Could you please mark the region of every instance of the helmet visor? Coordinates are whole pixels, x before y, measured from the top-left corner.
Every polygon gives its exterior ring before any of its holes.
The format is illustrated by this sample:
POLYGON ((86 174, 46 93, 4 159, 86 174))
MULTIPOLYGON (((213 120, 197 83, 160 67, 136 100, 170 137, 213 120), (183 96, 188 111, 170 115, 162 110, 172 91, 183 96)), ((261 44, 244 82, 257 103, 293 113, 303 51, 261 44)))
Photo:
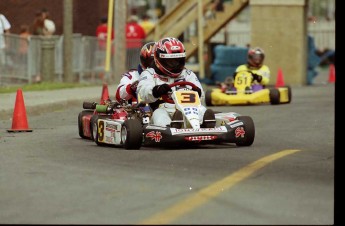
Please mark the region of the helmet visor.
POLYGON ((250 60, 252 63, 253 64, 258 66, 262 64, 263 60, 263 55, 259 54, 254 54, 249 56, 250 60))
POLYGON ((174 53, 172 54, 160 54, 160 62, 163 67, 173 73, 180 73, 183 69, 185 65, 185 53, 174 53))

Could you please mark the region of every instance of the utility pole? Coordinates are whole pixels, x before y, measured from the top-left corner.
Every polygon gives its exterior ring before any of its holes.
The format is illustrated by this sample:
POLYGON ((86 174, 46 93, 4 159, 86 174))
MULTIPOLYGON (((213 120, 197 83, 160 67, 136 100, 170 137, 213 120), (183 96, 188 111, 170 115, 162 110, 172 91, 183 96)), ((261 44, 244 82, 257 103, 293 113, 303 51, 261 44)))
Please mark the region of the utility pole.
POLYGON ((72 38, 73 32, 73 0, 64 0, 63 13, 63 64, 64 78, 64 82, 71 83, 75 82, 73 72, 73 67, 73 55, 73 36, 72 38))
POLYGON ((204 57, 204 44, 203 39, 204 41, 204 31, 202 21, 203 23, 203 2, 202 0, 198 0, 198 52, 199 70, 199 77, 200 79, 204 79, 205 78, 205 74, 204 57))
POLYGON ((115 12, 114 16, 115 24, 114 22, 115 40, 115 48, 114 67, 114 82, 118 84, 120 82, 121 76, 126 70, 126 61, 127 57, 126 50, 126 39, 125 28, 127 13, 127 1, 125 0, 116 0, 115 3, 115 12))

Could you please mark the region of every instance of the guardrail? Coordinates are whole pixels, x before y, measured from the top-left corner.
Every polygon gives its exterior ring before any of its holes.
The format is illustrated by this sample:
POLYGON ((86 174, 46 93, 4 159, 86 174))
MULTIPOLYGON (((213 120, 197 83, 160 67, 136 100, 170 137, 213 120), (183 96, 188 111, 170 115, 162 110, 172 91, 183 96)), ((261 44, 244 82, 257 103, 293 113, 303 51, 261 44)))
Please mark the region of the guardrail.
MULTIPOLYGON (((5 34, 6 48, 3 50, 4 56, 0 61, 0 85, 24 83, 32 83, 42 80, 42 43, 45 37, 37 36, 31 36, 29 39, 23 38, 15 34, 5 34)), ((104 66, 106 54, 105 51, 100 48, 99 41, 96 37, 90 36, 83 36, 79 34, 73 34, 73 55, 71 60, 73 61, 73 71, 75 75, 75 81, 80 82, 102 83, 105 75, 105 70, 104 66)), ((213 42, 217 42, 244 47, 250 43, 250 26, 246 23, 231 23, 210 40, 213 42)), ((329 22, 320 22, 308 25, 308 34, 313 37, 315 41, 316 48, 320 50, 328 49, 335 50, 335 21, 329 22)), ((54 80, 62 83, 63 75, 63 36, 52 36, 55 41, 54 50, 54 80)), ((139 59, 140 47, 133 49, 127 49, 127 53, 126 69, 136 68, 139 63, 139 59)), ((112 60, 116 56, 112 50, 112 60)), ((111 68, 109 73, 112 74, 114 70, 111 68)), ((113 41, 111 49, 115 49, 113 41)))

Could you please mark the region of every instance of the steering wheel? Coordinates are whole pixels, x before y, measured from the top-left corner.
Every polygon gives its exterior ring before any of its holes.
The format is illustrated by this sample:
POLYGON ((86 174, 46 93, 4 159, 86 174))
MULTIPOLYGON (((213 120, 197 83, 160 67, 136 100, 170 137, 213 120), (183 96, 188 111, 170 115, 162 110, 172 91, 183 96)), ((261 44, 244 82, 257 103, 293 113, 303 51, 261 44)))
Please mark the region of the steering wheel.
MULTIPOLYGON (((186 81, 181 81, 179 82, 175 82, 171 84, 169 84, 170 88, 177 86, 184 86, 188 85, 192 87, 192 91, 193 90, 199 87, 194 84, 194 83, 186 81)), ((174 104, 174 102, 171 97, 170 97, 166 94, 165 94, 161 96, 163 100, 164 101, 168 103, 174 104)))

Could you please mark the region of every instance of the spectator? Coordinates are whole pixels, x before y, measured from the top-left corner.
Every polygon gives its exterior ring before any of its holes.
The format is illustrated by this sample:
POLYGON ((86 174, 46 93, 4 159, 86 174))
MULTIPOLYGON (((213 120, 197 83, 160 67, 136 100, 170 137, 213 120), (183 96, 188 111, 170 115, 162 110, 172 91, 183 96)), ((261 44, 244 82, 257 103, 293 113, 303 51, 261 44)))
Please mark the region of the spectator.
POLYGON ((141 48, 143 44, 143 42, 146 37, 145 31, 144 30, 138 23, 138 17, 134 15, 133 15, 131 16, 130 16, 127 22, 126 26, 127 56, 127 64, 130 69, 136 68, 138 62, 136 60, 141 48))
POLYGON ((34 21, 32 27, 32 33, 33 35, 37 35, 50 36, 54 34, 55 30, 55 24, 52 20, 48 19, 49 15, 48 11, 46 9, 42 9, 42 11, 40 11, 36 12, 34 21))
POLYGON ((213 0, 213 5, 212 7, 214 12, 223 12, 224 10, 224 0, 213 0))
POLYGON ((142 18, 142 22, 141 20, 140 24, 144 30, 146 35, 147 36, 150 31, 155 27, 155 25, 151 20, 150 15, 149 17, 146 13, 142 18))
MULTIPOLYGON (((107 33, 107 24, 108 20, 105 16, 100 19, 100 24, 97 26, 96 31, 96 35, 98 39, 98 42, 100 50, 104 50, 106 49, 107 33)), ((114 38, 114 32, 112 27, 111 40, 115 39, 114 38)))
POLYGON ((6 34, 10 33, 11 24, 9 22, 6 17, 2 14, 0 14, 0 68, 4 66, 5 64, 6 57, 5 52, 5 48, 6 46, 4 34, 6 34))
POLYGON ((42 12, 38 11, 39 12, 36 12, 34 21, 32 25, 31 33, 34 35, 43 35, 45 34, 44 29, 44 19, 42 15, 42 12))
POLYGON ((20 58, 21 62, 26 62, 27 57, 27 53, 28 49, 29 39, 31 35, 31 33, 29 31, 29 26, 25 24, 22 24, 20 27, 20 32, 19 36, 20 36, 19 48, 20 58))
POLYGON ((224 10, 224 0, 212 0, 211 3, 212 3, 210 9, 207 11, 206 16, 207 19, 213 18, 214 20, 216 17, 216 12, 223 12, 224 10))
POLYGON ((44 21, 44 35, 49 36, 54 34, 56 29, 55 28, 55 23, 50 19, 50 15, 47 9, 43 8, 41 11, 42 17, 44 21))

